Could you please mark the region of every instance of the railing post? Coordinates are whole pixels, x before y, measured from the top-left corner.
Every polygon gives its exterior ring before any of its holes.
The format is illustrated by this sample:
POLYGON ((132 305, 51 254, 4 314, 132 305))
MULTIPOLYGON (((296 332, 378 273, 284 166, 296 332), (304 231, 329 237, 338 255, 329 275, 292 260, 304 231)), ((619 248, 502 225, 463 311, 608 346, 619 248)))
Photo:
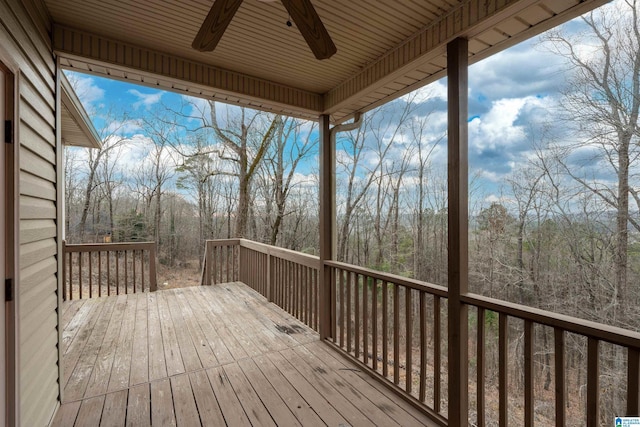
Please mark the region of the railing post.
POLYGON ((274 302, 275 290, 275 285, 274 270, 272 267, 272 259, 271 255, 267 251, 266 256, 266 275, 268 294, 267 298, 269 302, 274 302))
POLYGON ((449 426, 455 427, 466 426, 468 422, 468 307, 461 302, 461 295, 468 293, 468 113, 468 43, 466 39, 459 38, 449 42, 447 47, 448 93, 448 286, 449 290, 448 305, 448 408, 449 426))
POLYGON ((629 347, 627 359, 628 364, 627 379, 627 416, 640 416, 640 349, 629 347))
POLYGON ((598 426, 600 422, 599 401, 600 382, 599 379, 600 375, 599 368, 599 340, 591 337, 588 340, 587 374, 587 427, 593 427, 598 426))
POLYGON ((319 318, 320 322, 319 329, 321 339, 325 339, 331 336, 331 318, 332 288, 330 267, 326 266, 323 262, 334 258, 335 250, 335 173, 335 148, 331 143, 329 124, 329 115, 321 115, 319 119, 319 135, 321 147, 320 164, 320 184, 319 197, 320 213, 319 218, 320 250, 319 277, 320 296, 319 301, 319 318))
POLYGON ((67 300, 67 283, 66 285, 67 277, 67 270, 66 261, 67 263, 66 254, 66 242, 64 239, 62 242, 62 255, 61 253, 62 261, 62 300, 65 301, 67 300))
MULTIPOLYGON (((157 283, 156 264, 157 258, 156 241, 150 246, 149 261, 149 280, 150 292, 154 292, 157 291, 157 283)), ((125 285, 126 287, 126 282, 125 285)))
POLYGON ((206 243, 206 276, 205 281, 207 285, 212 285, 212 275, 213 271, 215 271, 214 267, 213 252, 213 242, 208 240, 206 243))

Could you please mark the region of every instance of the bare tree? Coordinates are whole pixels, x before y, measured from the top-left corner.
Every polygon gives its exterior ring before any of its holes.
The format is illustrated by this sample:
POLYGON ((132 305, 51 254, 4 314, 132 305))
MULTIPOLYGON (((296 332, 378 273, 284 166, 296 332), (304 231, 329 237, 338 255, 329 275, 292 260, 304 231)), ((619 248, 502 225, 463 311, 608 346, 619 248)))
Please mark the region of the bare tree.
POLYGON ((218 152, 220 158, 235 163, 236 167, 235 175, 238 180, 238 205, 236 211, 236 223, 235 232, 238 237, 246 237, 249 211, 250 185, 255 173, 278 129, 282 127, 283 120, 281 116, 275 115, 266 115, 262 113, 241 108, 235 122, 227 120, 227 126, 223 128, 219 124, 215 101, 209 101, 210 113, 210 125, 219 139, 223 144, 224 149, 218 152), (266 131, 262 127, 266 124, 266 131))
POLYGON ((96 191, 103 183, 100 179, 98 172, 110 152, 115 150, 127 141, 127 136, 123 133, 130 122, 128 114, 117 114, 112 110, 108 110, 103 119, 105 125, 99 132, 102 143, 101 148, 97 149, 86 148, 86 167, 87 165, 84 193, 83 196, 82 209, 78 232, 80 241, 84 241, 88 216, 94 202, 96 191))
POLYGON ((175 145, 180 140, 180 136, 176 134, 177 131, 176 126, 173 122, 165 117, 166 113, 161 111, 156 111, 150 116, 144 119, 144 129, 151 141, 147 158, 149 163, 142 168, 142 173, 146 174, 149 185, 150 195, 153 199, 154 205, 153 224, 154 240, 159 243, 161 239, 162 199, 167 182, 173 177, 175 165, 175 161, 172 157, 171 147, 175 145))
POLYGON ((264 186, 267 191, 266 200, 267 205, 274 204, 273 220, 268 215, 269 244, 275 245, 278 239, 281 226, 286 215, 289 197, 293 189, 298 183, 294 180, 300 163, 308 158, 317 145, 313 139, 315 124, 306 127, 304 122, 291 118, 283 118, 282 123, 276 130, 273 141, 266 153, 263 163, 267 179, 264 186))
POLYGON ((342 173, 346 178, 346 189, 341 214, 338 241, 338 251, 337 255, 339 260, 346 260, 348 242, 352 225, 352 217, 370 188, 379 178, 388 152, 400 138, 416 105, 411 102, 399 100, 378 108, 369 113, 364 117, 362 126, 358 130, 349 133, 339 141, 340 152, 337 158, 337 163, 342 169, 342 173))
POLYGON ((567 173, 595 195, 610 209, 616 212, 616 243, 614 247, 616 285, 622 302, 627 289, 628 255, 628 230, 629 224, 640 232, 640 222, 630 214, 629 200, 631 195, 636 204, 636 212, 640 206, 640 197, 637 191, 637 185, 630 185, 629 181, 640 154, 638 150, 640 99, 640 22, 638 18, 638 5, 636 0, 627 0, 604 7, 582 17, 585 29, 577 34, 568 34, 560 30, 551 31, 547 37, 547 46, 567 60, 570 78, 564 91, 561 103, 567 122, 575 124, 575 131, 581 140, 572 148, 593 150, 594 154, 588 161, 596 161, 599 167, 609 169, 615 176, 615 183, 610 185, 604 180, 582 175, 569 164, 565 164, 567 173), (587 44, 589 49, 579 49, 587 44))

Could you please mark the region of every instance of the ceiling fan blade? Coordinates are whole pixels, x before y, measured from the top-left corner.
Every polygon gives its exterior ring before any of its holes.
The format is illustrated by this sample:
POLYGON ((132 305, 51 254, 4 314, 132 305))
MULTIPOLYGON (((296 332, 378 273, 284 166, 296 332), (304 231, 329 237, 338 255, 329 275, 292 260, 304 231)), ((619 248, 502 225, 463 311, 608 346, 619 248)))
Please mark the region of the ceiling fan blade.
POLYGON ((214 0, 214 3, 209 12, 192 43, 192 47, 199 51, 210 51, 214 50, 243 0, 214 0))
POLYGON ((316 11, 309 0, 281 0, 286 9, 293 20, 317 59, 327 59, 337 52, 337 49, 316 11))

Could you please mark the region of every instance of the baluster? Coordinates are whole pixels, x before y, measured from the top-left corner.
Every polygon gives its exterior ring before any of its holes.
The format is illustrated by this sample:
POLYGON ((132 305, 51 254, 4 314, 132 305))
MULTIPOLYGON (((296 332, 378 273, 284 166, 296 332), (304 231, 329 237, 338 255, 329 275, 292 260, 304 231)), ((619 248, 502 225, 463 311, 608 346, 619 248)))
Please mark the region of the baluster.
POLYGON ((596 427, 600 425, 599 410, 599 340, 595 338, 588 338, 587 377, 587 426, 592 427, 596 427))
POLYGON ((355 279, 354 281, 355 285, 355 296, 354 300, 355 304, 355 357, 358 358, 360 357, 360 291, 359 276, 356 272, 353 275, 355 279))
POLYGON ((133 250, 132 253, 132 266, 133 284, 133 293, 136 293, 136 250, 133 250))
POLYGON ((394 362, 394 384, 399 385, 399 357, 400 347, 399 336, 400 324, 399 301, 399 286, 394 282, 394 300, 393 304, 394 328, 393 336, 394 342, 393 358, 394 362))
POLYGON ((426 321, 426 293, 422 291, 419 291, 419 321, 420 343, 420 368, 419 391, 419 398, 420 402, 424 402, 426 393, 426 379, 427 357, 427 344, 426 321))
POLYGON ((500 313, 499 316, 499 426, 506 426, 508 422, 508 357, 508 324, 507 315, 500 313))
POLYGON ((89 299, 93 297, 92 287, 93 289, 92 264, 92 252, 88 251, 88 257, 89 277, 89 299))
POLYGON ((125 294, 128 294, 129 283, 128 282, 128 250, 124 250, 124 282, 125 294))
POLYGON ((82 271, 82 252, 78 252, 79 264, 79 298, 82 299, 83 297, 83 290, 82 271))
POLYGON ((114 258, 116 270, 116 295, 120 295, 120 281, 119 264, 120 266, 119 257, 119 251, 115 251, 114 253, 115 259, 114 258))
POLYGON ((405 367, 406 371, 406 391, 410 394, 412 390, 412 341, 413 330, 412 315, 412 289, 405 287, 405 295, 406 301, 405 305, 406 315, 406 355, 406 363, 405 367))
POLYGON ((434 295, 434 409, 438 414, 441 410, 441 298, 434 295))
POLYGON ((481 307, 478 307, 477 312, 477 348, 476 352, 477 364, 477 421, 478 427, 485 427, 485 374, 486 370, 485 353, 485 309, 481 307))
POLYGON ((369 348, 369 330, 368 307, 368 288, 369 278, 363 274, 362 279, 362 304, 363 326, 362 330, 363 340, 363 362, 366 366, 368 364, 369 348))
POLYGON ((346 294, 347 315, 347 319, 346 323, 347 329, 347 352, 351 353, 352 347, 352 327, 353 323, 352 316, 352 272, 346 271, 346 278, 347 282, 346 287, 347 296, 346 294))
POLYGON ((111 257, 111 252, 107 250, 106 254, 107 266, 107 295, 109 296, 112 294, 110 293, 111 285, 110 275, 111 269, 110 270, 111 261, 110 263, 111 257))
POLYGON ((103 296, 102 295, 102 290, 101 292, 102 284, 102 251, 98 251, 97 253, 98 257, 98 289, 99 297, 103 296))
POLYGON ((72 261, 73 257, 73 252, 69 252, 68 255, 68 263, 69 267, 68 269, 69 273, 68 274, 69 296, 69 300, 73 300, 73 288, 72 284, 74 282, 72 281, 73 275, 72 270, 73 272, 73 265, 72 261))
POLYGON ((383 280, 382 285, 382 351, 383 375, 386 379, 388 376, 388 310, 388 282, 383 280))
POLYGON ((628 364, 627 379, 627 416, 636 416, 640 415, 640 349, 628 347, 628 351, 627 360, 628 364))
POLYGON ((373 286, 372 289, 372 345, 373 349, 372 354, 373 364, 372 366, 374 371, 378 370, 378 279, 372 279, 373 286))
POLYGON ((344 285, 345 287, 344 280, 344 270, 338 269, 339 278, 338 280, 339 284, 340 312, 339 322, 340 326, 339 342, 340 348, 344 348, 345 324, 345 292, 344 285))
POLYGON ((556 328, 554 330, 554 343, 555 353, 554 357, 555 361, 555 374, 556 414, 556 427, 565 426, 565 408, 566 404, 565 389, 565 377, 564 373, 565 367, 565 358, 564 354, 565 342, 565 336, 563 330, 556 328))
POLYGON ((534 424, 534 390, 533 367, 533 322, 529 320, 525 320, 524 327, 524 405, 525 412, 524 417, 525 427, 532 427, 534 424))

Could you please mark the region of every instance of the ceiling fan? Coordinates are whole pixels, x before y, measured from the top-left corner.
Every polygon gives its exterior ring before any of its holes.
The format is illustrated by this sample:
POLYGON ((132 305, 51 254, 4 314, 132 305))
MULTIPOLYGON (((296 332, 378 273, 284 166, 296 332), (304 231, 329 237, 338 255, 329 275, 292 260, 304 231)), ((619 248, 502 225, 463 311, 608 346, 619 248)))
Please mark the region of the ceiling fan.
MULTIPOLYGON (((281 0, 281 1, 317 59, 327 59, 336 53, 337 49, 317 13, 309 0, 281 0)), ((210 10, 192 44, 193 48, 199 51, 213 51, 217 45, 243 0, 215 0, 210 10)))

